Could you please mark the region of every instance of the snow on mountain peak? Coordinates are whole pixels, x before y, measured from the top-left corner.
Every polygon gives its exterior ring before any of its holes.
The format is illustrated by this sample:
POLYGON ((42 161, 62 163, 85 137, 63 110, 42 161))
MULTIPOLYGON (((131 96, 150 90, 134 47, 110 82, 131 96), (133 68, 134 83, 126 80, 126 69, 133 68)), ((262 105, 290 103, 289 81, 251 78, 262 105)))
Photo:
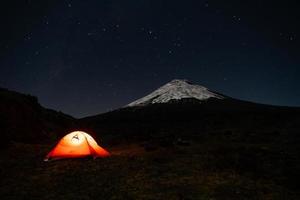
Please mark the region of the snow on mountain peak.
POLYGON ((200 100, 206 100, 210 98, 214 98, 221 99, 225 98, 223 96, 210 91, 206 88, 202 86, 193 84, 187 80, 175 79, 159 88, 148 95, 133 102, 127 105, 127 107, 140 106, 157 103, 166 103, 170 101, 171 100, 178 100, 186 98, 192 98, 200 100))

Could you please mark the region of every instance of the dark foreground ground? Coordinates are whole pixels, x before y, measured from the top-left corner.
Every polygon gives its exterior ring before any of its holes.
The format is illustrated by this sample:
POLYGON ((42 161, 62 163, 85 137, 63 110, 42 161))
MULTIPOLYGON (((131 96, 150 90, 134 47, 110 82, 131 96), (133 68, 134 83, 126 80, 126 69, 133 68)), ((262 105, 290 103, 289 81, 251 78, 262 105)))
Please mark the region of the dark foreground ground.
POLYGON ((282 199, 293 200, 300 199, 299 186, 299 165, 297 151, 289 143, 285 146, 283 140, 280 148, 273 143, 247 143, 220 140, 220 138, 214 141, 212 138, 209 142, 201 141, 191 141, 187 143, 182 142, 174 145, 146 145, 146 149, 139 143, 115 145, 107 148, 112 154, 110 158, 92 160, 92 158, 61 160, 44 163, 43 158, 52 146, 14 143, 7 149, 1 151, 0 158, 1 173, 0 188, 0 199, 73 199, 154 199, 199 199, 208 200, 220 199, 224 200, 257 199, 282 199))

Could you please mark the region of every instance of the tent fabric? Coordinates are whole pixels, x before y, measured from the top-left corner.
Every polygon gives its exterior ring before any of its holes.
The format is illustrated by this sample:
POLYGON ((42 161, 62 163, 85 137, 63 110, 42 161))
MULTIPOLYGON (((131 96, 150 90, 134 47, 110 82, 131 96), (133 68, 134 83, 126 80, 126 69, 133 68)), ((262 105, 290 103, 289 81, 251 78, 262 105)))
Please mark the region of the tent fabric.
POLYGON ((45 158, 44 160, 47 161, 51 159, 73 158, 89 156, 93 156, 94 158, 101 157, 106 157, 110 155, 110 153, 98 145, 96 141, 88 134, 82 131, 75 131, 68 134, 61 139, 58 143, 48 154, 45 158))

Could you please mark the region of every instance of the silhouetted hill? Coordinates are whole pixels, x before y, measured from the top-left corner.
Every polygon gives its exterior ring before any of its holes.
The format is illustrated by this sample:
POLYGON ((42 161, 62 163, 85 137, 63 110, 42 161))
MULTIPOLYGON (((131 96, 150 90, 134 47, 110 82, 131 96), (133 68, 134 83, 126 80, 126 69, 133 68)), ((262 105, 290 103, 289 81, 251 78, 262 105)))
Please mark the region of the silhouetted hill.
POLYGON ((71 126, 74 120, 72 117, 60 112, 57 112, 53 110, 44 108, 38 103, 38 99, 34 96, 23 94, 5 89, 0 88, 0 123, 1 143, 7 143, 10 141, 14 141, 34 143, 40 143, 54 139, 59 135, 57 134, 62 134, 62 130, 66 129, 71 126))
POLYGON ((155 137, 165 135, 169 135, 177 137, 194 136, 200 137, 207 133, 228 132, 234 133, 257 132, 287 132, 294 133, 298 131, 300 127, 300 109, 296 108, 273 106, 253 103, 229 98, 224 99, 211 99, 204 101, 198 101, 194 99, 188 99, 174 100, 168 103, 151 104, 146 106, 126 107, 110 112, 81 119, 82 126, 89 128, 102 135, 106 134, 110 135, 142 138, 155 137))
POLYGON ((293 132, 298 130, 300 119, 300 108, 294 108, 266 105, 260 104, 234 99, 222 94, 213 91, 203 86, 195 84, 186 80, 175 79, 158 88, 149 94, 131 103, 120 109, 99 115, 84 118, 80 120, 80 126, 90 129, 101 135, 106 134, 111 135, 114 137, 148 139, 154 137, 192 137, 201 137, 205 134, 212 134, 218 132, 244 133, 253 131, 258 132, 263 132, 286 131, 293 132))

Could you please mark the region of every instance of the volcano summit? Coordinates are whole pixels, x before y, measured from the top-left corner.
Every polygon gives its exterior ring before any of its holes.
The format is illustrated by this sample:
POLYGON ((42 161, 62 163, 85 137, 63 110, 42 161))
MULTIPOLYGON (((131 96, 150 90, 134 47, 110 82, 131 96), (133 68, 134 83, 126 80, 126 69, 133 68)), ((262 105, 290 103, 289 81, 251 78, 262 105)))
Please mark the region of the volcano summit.
POLYGON ((149 104, 162 103, 166 103, 172 100, 191 99, 195 99, 201 101, 209 99, 209 98, 224 99, 225 97, 219 94, 213 92, 207 89, 206 87, 194 84, 186 80, 175 79, 162 86, 148 95, 133 102, 127 105, 127 107, 140 106, 148 105, 149 104))

